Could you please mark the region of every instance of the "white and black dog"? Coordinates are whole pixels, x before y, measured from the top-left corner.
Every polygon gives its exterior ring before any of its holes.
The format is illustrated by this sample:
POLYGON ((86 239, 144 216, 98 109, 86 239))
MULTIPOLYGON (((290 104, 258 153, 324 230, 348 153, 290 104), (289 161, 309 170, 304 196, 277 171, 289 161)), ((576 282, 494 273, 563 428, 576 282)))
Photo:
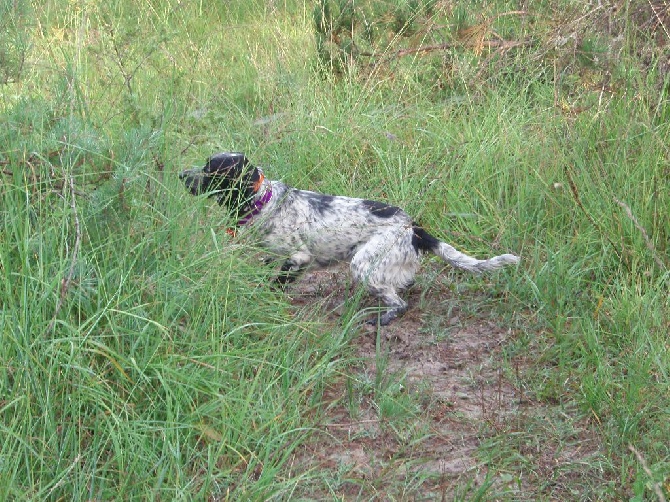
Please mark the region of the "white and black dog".
POLYGON ((220 205, 225 206, 237 223, 237 227, 252 226, 261 246, 284 260, 277 282, 284 283, 292 281, 310 265, 326 266, 339 261, 350 261, 350 267, 354 280, 365 285, 370 293, 382 300, 388 309, 377 321, 383 326, 407 311, 407 304, 397 293, 410 286, 419 267, 422 252, 432 252, 454 267, 476 273, 498 269, 506 265, 519 263, 519 257, 507 253, 485 260, 479 260, 462 253, 428 233, 400 208, 382 203, 363 199, 328 195, 292 188, 279 181, 266 180, 261 170, 250 163, 243 153, 218 153, 209 158, 204 168, 183 171, 179 176, 193 195, 207 194, 216 197, 220 205))

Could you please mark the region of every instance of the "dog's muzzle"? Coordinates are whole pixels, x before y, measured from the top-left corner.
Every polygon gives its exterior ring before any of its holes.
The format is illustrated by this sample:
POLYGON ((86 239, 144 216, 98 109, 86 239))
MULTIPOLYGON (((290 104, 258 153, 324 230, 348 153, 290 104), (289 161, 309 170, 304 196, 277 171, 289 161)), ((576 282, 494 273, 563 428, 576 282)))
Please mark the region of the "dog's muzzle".
POLYGON ((203 193, 203 188, 205 176, 201 169, 191 169, 189 170, 185 170, 179 174, 179 179, 183 181, 185 185, 193 195, 199 195, 203 193))

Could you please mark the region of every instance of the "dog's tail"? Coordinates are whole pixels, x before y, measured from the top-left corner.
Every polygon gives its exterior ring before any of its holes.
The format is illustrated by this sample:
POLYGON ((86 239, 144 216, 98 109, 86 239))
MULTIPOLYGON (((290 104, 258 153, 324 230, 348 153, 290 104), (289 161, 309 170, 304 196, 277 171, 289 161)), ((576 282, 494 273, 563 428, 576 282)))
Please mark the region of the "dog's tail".
POLYGON ((431 235, 418 225, 414 224, 413 229, 414 232, 412 245, 418 250, 432 252, 454 267, 474 273, 478 273, 500 269, 505 266, 519 263, 520 258, 511 254, 505 254, 484 260, 480 260, 472 257, 457 250, 447 243, 443 242, 431 235))

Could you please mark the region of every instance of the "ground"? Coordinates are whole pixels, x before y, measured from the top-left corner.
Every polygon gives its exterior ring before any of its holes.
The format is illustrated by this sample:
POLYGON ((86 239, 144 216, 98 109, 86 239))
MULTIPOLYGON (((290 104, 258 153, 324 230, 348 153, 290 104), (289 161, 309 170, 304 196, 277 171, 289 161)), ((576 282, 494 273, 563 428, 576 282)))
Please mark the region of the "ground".
MULTIPOLYGON (((313 469, 318 475, 299 489, 299 495, 307 499, 362 500, 495 500, 580 499, 587 495, 596 480, 588 467, 599 457, 599 440, 583 419, 572 417, 563 405, 542 403, 524 390, 523 379, 527 358, 504 355, 505 347, 515 343, 517 335, 490 307, 496 302, 505 302, 505 296, 493 294, 495 277, 458 285, 460 274, 432 263, 420 283, 407 294, 411 307, 405 316, 384 328, 363 327, 351 341, 356 364, 324 392, 326 411, 320 429, 293 463, 301 469, 313 469)), ((345 267, 311 272, 288 292, 294 306, 322 303, 322 311, 330 324, 340 323, 350 289, 345 267)), ((363 299, 363 306, 375 305, 373 300, 363 299)))

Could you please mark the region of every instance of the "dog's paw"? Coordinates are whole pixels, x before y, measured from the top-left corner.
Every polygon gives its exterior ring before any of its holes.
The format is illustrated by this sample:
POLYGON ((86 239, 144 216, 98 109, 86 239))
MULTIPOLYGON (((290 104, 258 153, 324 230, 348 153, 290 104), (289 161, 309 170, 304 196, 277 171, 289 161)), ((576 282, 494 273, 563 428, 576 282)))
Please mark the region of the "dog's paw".
POLYGON ((379 315, 365 321, 367 325, 378 326, 385 326, 389 325, 392 321, 398 317, 398 312, 394 311, 395 310, 391 310, 379 315))

